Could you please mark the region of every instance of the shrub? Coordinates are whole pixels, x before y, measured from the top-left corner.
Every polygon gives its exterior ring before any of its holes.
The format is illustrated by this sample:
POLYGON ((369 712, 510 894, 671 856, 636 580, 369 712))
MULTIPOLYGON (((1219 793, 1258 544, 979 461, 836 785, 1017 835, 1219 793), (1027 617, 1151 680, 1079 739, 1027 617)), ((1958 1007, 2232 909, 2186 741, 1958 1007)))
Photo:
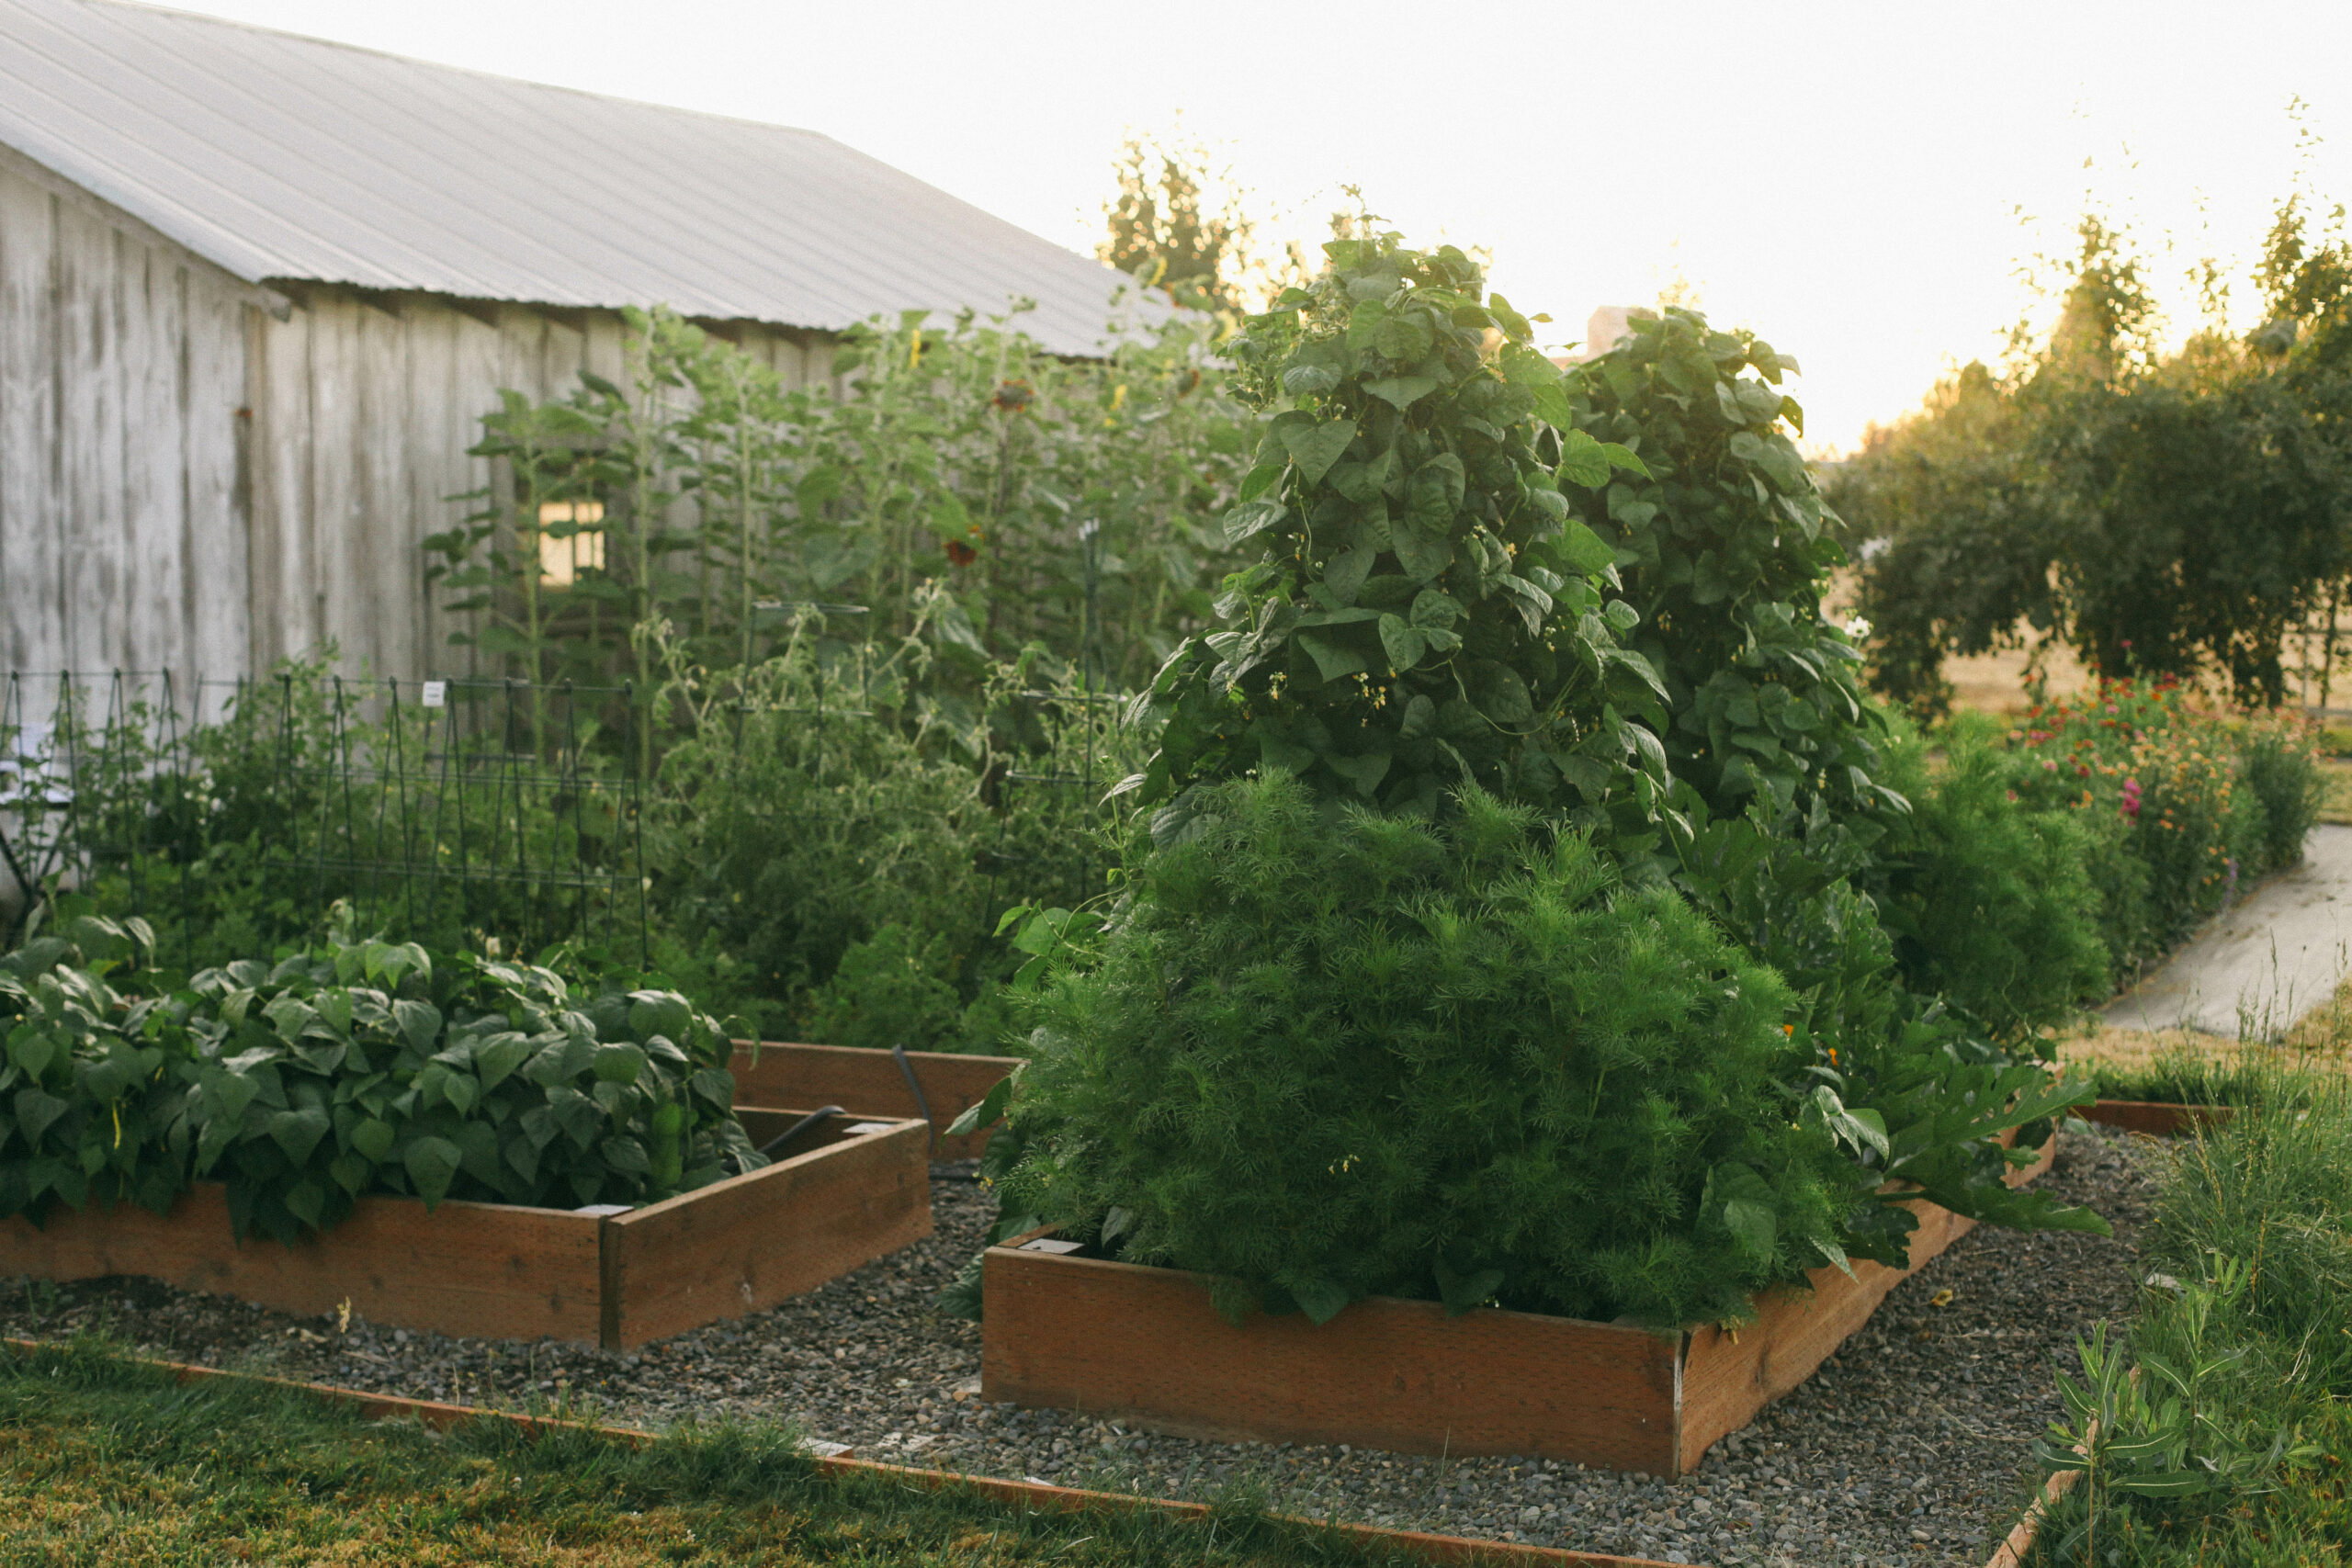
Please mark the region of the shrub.
POLYGON ((2275 868, 2295 865, 2302 861, 2305 841, 2318 817, 2324 792, 2316 738, 2311 724, 2273 711, 2250 715, 2239 738, 2242 780, 2262 806, 2264 828, 2263 864, 2275 868))
POLYGON ((2261 716, 2240 721, 2189 706, 2188 691, 2168 678, 2151 682, 2103 680, 2088 697, 2034 705, 2024 728, 2010 733, 2009 789, 2020 804, 2033 809, 2065 809, 2094 823, 2094 845, 2114 844, 2145 874, 2108 874, 2100 879, 2119 896, 2105 912, 2106 941, 2118 962, 2152 956, 2225 903, 2246 881, 2301 858, 2301 839, 2316 813, 2317 763, 2305 731, 2291 721, 2261 716))
POLYGON ((1108 921, 1046 909, 1021 934, 1050 980, 1006 1133, 1001 1235, 1045 1219, 1142 1261, 1175 1264, 1219 1278, 1226 1308, 1301 1306, 1319 1320, 1373 1292, 1671 1324, 1745 1317, 1753 1290, 1853 1256, 1900 1259, 1912 1216, 1875 1196, 1892 1180, 1981 1220, 2100 1230, 2098 1219, 2007 1188, 1998 1138, 2090 1093, 2006 1055, 1941 1005, 1904 992, 1861 877, 1905 802, 1875 780, 1879 723, 1853 688, 1851 645, 1819 619, 1818 589, 1836 555, 1804 467, 1778 428, 1794 407, 1766 382, 1782 365, 1765 345, 1679 312, 1641 348, 1565 376, 1527 346, 1528 328, 1458 252, 1413 253, 1386 236, 1338 243, 1313 288, 1288 290, 1233 346, 1246 394, 1272 416, 1227 530, 1268 542, 1261 563, 1228 579, 1225 630, 1180 650, 1149 694, 1166 727, 1149 770, 1131 782, 1158 810, 1108 921))
POLYGON ((1109 936, 1100 967, 1050 984, 1022 1088, 1022 1117, 1059 1130, 1012 1179, 1008 1203, 1122 1248, 1128 1258, 1201 1270, 1244 1286, 1243 1299, 1327 1317, 1351 1299, 1379 1292, 1666 1324, 1747 1316, 1749 1291, 1841 1258, 1842 1215, 1877 1179, 1847 1161, 1818 1114, 1800 1127, 1788 1080, 1809 1055, 1782 1028, 1791 993, 1668 890, 1625 891, 1585 836, 1537 829, 1532 813, 1472 792, 1446 829, 1350 810, 1331 827, 1299 784, 1276 778, 1207 791, 1191 840, 1144 860, 1128 913, 1109 936))
POLYGON ((2079 1004, 2103 995, 2110 985, 2109 955, 2101 933, 2102 893, 2090 873, 2094 856, 2101 852, 2098 831, 2082 815, 2057 809, 2028 809, 2010 796, 2010 761, 1990 739, 1958 728, 1948 738, 1945 768, 1931 774, 1917 741, 1903 749, 1897 779, 1915 809, 1890 846, 1886 914, 1906 984, 1926 994, 1942 994, 1999 1035, 2010 1036, 2063 1020, 2079 1004))
POLYGON ((256 1227, 287 1242, 338 1223, 359 1194, 375 1191, 560 1207, 651 1201, 763 1164, 733 1116, 729 1041, 713 1021, 673 992, 613 990, 577 999, 549 969, 463 956, 435 958, 414 944, 336 941, 271 962, 248 959, 197 976, 183 991, 144 998, 117 990, 109 978, 140 934, 86 916, 0 960, 0 1018, 11 1025, 0 1077, 0 1213, 40 1213, 52 1202, 136 1201, 163 1213, 191 1179, 223 1179, 237 1234, 256 1227))
POLYGON ((957 716, 922 691, 931 650, 913 638, 890 650, 830 646, 810 634, 753 670, 711 673, 673 660, 662 701, 677 738, 666 754, 647 838, 658 966, 760 1035, 950 1050, 998 1048, 998 988, 1021 956, 994 931, 1002 908, 1023 901, 1079 904, 1100 888, 1108 850, 1099 797, 1139 758, 1141 738, 1118 719, 1117 708, 1035 659, 992 669, 978 705, 957 716))
POLYGON ((984 982, 977 998, 967 1004, 954 986, 937 977, 953 970, 942 934, 922 942, 902 926, 891 924, 847 950, 833 976, 810 996, 805 1030, 809 1039, 838 1045, 885 1048, 904 1044, 910 1048, 989 1053, 1002 1049, 1010 1018, 1001 987, 994 980, 984 982))

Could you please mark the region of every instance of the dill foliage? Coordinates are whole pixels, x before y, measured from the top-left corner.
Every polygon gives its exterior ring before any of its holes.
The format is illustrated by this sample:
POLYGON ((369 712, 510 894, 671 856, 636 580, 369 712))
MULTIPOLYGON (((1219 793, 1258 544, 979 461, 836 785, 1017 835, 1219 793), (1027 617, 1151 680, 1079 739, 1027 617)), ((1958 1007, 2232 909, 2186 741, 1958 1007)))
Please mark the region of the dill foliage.
POLYGON ((1007 1204, 1119 1249, 1126 1258, 1218 1275, 1227 1309, 1302 1307, 1319 1321, 1365 1294, 1400 1295, 1661 1324, 1747 1318, 1752 1291, 1842 1257, 1839 1219, 1879 1178, 1854 1166, 1822 1123, 1802 1124, 1786 1079, 1812 1055, 1782 1028, 1792 992, 1671 890, 1620 888, 1612 863, 1580 832, 1547 830, 1532 809, 1467 789, 1442 827, 1351 807, 1333 824, 1300 783, 1281 775, 1207 790, 1192 837, 1142 861, 1131 905, 1091 970, 1059 974, 1046 991, 1022 1099, 1061 1126, 1009 1180, 1007 1204))

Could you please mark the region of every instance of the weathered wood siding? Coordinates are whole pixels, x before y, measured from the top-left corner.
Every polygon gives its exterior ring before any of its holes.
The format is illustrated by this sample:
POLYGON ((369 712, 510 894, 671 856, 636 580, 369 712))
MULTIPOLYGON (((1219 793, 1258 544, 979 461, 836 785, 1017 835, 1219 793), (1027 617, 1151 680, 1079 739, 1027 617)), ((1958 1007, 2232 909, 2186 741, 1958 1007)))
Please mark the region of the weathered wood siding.
MULTIPOLYGON (((489 462, 467 455, 503 388, 541 399, 571 389, 582 370, 624 378, 624 330, 618 311, 561 310, 299 284, 250 287, 194 256, 79 188, 10 156, 0 162, 0 670, 172 671, 176 678, 232 676, 334 646, 339 668, 410 678, 466 669, 467 654, 447 642, 458 624, 426 594, 422 540, 458 523, 473 504, 455 498, 490 484, 489 462)), ((738 321, 721 330, 797 387, 830 375, 831 339, 738 321)))
POLYGON ((171 670, 228 675, 243 669, 249 655, 245 525, 239 510, 243 318, 254 290, 55 179, 13 160, 0 163, 0 667, 30 671, 171 670))
MULTIPOLYGON (((582 371, 624 380, 624 328, 619 313, 458 302, 425 294, 378 295, 334 288, 286 286, 298 303, 284 321, 256 310, 248 318, 254 458, 252 514, 254 667, 336 644, 342 668, 407 677, 465 670, 467 654, 447 642, 460 623, 434 604, 424 590, 423 540, 460 522, 479 503, 453 499, 486 489, 492 480, 489 461, 466 456, 503 388, 540 400, 571 390, 582 371)), ((796 386, 830 374, 831 342, 752 327, 738 341, 796 386)))

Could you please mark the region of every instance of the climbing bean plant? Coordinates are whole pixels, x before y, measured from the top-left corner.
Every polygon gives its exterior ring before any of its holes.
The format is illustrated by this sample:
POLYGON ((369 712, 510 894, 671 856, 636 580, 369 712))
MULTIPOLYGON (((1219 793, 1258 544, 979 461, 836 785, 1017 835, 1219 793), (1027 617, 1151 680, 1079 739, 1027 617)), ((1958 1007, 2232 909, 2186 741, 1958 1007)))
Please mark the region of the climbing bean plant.
POLYGON ((1227 539, 1260 558, 1225 579, 1220 629, 1191 639, 1159 672, 1148 697, 1167 726, 1150 768, 1129 782, 1146 800, 1181 803, 1196 784, 1258 768, 1281 768, 1317 787, 1388 810, 1437 815, 1449 791, 1469 783, 1584 819, 1639 829, 1660 802, 1669 775, 1659 739, 1666 692, 1650 662, 1623 643, 1640 613, 1619 594, 1614 551, 1574 513, 1565 491, 1603 485, 1611 472, 1647 472, 1633 451, 1577 429, 1556 367, 1532 346, 1532 322, 1484 287, 1478 266, 1459 250, 1410 251, 1393 234, 1329 243, 1329 266, 1310 287, 1287 289, 1230 347, 1239 396, 1268 417, 1252 464, 1222 523, 1227 539))

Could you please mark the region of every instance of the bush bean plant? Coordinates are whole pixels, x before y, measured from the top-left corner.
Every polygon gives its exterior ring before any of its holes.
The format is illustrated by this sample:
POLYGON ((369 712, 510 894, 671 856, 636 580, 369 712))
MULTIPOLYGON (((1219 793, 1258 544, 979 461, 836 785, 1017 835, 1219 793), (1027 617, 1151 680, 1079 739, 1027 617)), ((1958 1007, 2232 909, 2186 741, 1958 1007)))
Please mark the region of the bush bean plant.
POLYGON ((733 1116, 729 1041, 713 1021, 674 993, 644 989, 577 995, 548 967, 371 941, 334 940, 272 960, 241 960, 158 992, 131 964, 152 933, 84 914, 0 959, 0 1023, 7 1028, 0 1079, 0 1213, 40 1216, 54 1203, 136 1201, 163 1213, 192 1180, 223 1180, 236 1234, 256 1229, 288 1242, 334 1225, 370 1191, 559 1207, 651 1201, 763 1164, 733 1116))

